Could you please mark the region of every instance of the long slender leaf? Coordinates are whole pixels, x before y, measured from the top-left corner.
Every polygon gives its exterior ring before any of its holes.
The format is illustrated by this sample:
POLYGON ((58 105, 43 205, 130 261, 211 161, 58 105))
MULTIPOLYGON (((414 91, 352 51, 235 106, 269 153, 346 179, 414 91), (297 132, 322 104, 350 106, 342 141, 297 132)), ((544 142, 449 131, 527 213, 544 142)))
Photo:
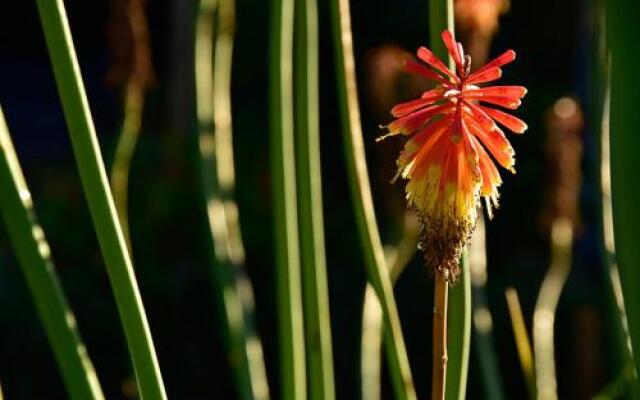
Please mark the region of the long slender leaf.
POLYGON ((293 69, 293 27, 294 5, 293 0, 273 0, 272 5, 270 71, 271 166, 275 232, 277 288, 279 321, 280 367, 281 398, 285 400, 300 400, 307 398, 304 335, 301 287, 301 279, 296 196, 296 179, 294 153, 292 67, 293 69))
POLYGON ((296 149, 299 217, 299 228, 301 244, 301 252, 306 348, 309 386, 309 398, 313 400, 330 400, 335 398, 331 333, 327 279, 325 255, 319 131, 318 52, 318 23, 316 0, 296 0, 295 15, 295 77, 296 103, 295 107, 296 149))
POLYGON ((473 235, 470 243, 468 260, 473 302, 472 306, 473 326, 473 343, 477 353, 476 362, 480 375, 485 399, 500 400, 505 399, 504 388, 499 368, 493 334, 493 322, 489 304, 486 285, 488 280, 485 236, 486 232, 484 217, 480 215, 477 222, 476 230, 473 235))
MULTIPOLYGON (((640 37, 640 27, 633 12, 628 12, 637 4, 627 0, 608 0, 607 5, 607 37, 611 53, 610 144, 611 156, 611 181, 616 255, 618 262, 632 345, 633 349, 640 349, 640 291, 637 286, 640 281, 640 246, 638 246, 638 226, 640 226, 640 189, 636 173, 640 167, 640 159, 637 155, 637 150, 640 145, 640 138, 637 131, 638 125, 636 104, 635 100, 640 90, 640 83, 635 73, 640 67, 640 56, 635 38, 640 37)), ((640 393, 640 387, 637 379, 633 390, 637 399, 640 393)), ((640 358, 635 356, 636 376, 640 371, 640 358)))
POLYGON ((66 300, 53 263, 49 246, 34 211, 32 199, 16 155, 1 108, 0 109, 0 209, 19 262, 34 300, 40 318, 44 326, 69 395, 73 399, 100 399, 104 398, 95 370, 77 329, 74 315, 66 300))
POLYGON ((201 181, 208 218, 211 243, 214 255, 212 270, 222 317, 221 323, 226 329, 226 339, 229 359, 239 397, 246 400, 255 399, 269 399, 269 393, 260 338, 256 334, 255 327, 253 290, 244 268, 245 258, 234 196, 235 177, 233 159, 230 93, 234 21, 234 0, 201 0, 199 7, 196 24, 195 65, 196 91, 196 104, 198 119, 198 138, 200 154, 201 181), (217 35, 213 32, 217 26, 217 35))
POLYGON ((120 315, 137 379, 141 396, 148 400, 165 399, 166 395, 148 324, 133 269, 111 195, 103 162, 81 77, 64 7, 62 0, 36 0, 67 124, 78 169, 109 276, 120 315))
POLYGON ((330 0, 339 100, 339 104, 350 188, 362 249, 364 253, 366 271, 370 282, 376 292, 382 308, 385 330, 384 339, 394 391, 397 399, 415 399, 416 396, 398 314, 388 270, 385 260, 375 216, 365 156, 357 94, 349 4, 348 0, 330 0))

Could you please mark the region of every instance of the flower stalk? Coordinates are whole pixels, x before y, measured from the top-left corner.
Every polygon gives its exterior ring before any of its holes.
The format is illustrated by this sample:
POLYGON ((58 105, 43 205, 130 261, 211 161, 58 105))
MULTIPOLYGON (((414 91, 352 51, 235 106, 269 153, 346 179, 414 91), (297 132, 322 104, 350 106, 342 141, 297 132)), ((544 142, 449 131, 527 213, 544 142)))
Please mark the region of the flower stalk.
POLYGON ((279 330, 281 398, 285 400, 301 400, 307 397, 305 354, 304 325, 303 317, 297 204, 296 199, 296 177, 294 152, 293 79, 293 48, 294 0, 274 0, 272 4, 270 47, 270 111, 272 192, 274 213, 279 330))
POLYGON ((448 357, 447 352, 447 320, 448 304, 449 280, 446 269, 444 273, 437 273, 434 277, 435 286, 434 291, 433 330, 433 351, 432 374, 432 385, 431 400, 445 400, 445 395, 448 357))
POLYGON ((50 343, 68 394, 73 400, 99 400, 104 398, 95 370, 77 328, 74 315, 67 302, 52 259, 50 249, 34 210, 33 202, 13 146, 3 114, 0 107, 0 211, 6 224, 8 233, 24 275, 34 300, 35 305, 50 343))
POLYGON ((319 93, 318 82, 318 21, 316 0, 295 0, 295 63, 294 74, 296 94, 295 114, 297 179, 299 214, 299 227, 300 241, 307 364, 308 370, 309 400, 333 400, 335 396, 329 300, 325 253, 320 148, 319 93))
MULTIPOLYGON (((393 136, 409 136, 397 161, 398 168, 394 181, 401 178, 406 180, 406 198, 409 206, 416 210, 422 224, 421 247, 424 251, 425 265, 435 274, 436 286, 434 303, 443 309, 447 308, 448 293, 440 286, 442 280, 452 283, 456 282, 463 271, 464 285, 456 298, 455 335, 456 376, 453 385, 454 391, 448 399, 465 399, 470 336, 471 290, 467 267, 460 268, 460 258, 474 231, 480 205, 480 198, 484 198, 487 211, 491 218, 493 208, 498 206, 498 188, 502 182, 494 161, 514 173, 514 151, 497 122, 519 135, 528 128, 523 121, 494 107, 517 109, 527 91, 523 86, 478 86, 501 78, 501 67, 515 60, 515 51, 509 50, 475 71, 471 73, 471 59, 449 29, 440 35, 452 62, 449 67, 429 49, 421 46, 416 53, 420 61, 406 60, 405 67, 407 71, 436 82, 436 87, 423 93, 420 98, 401 103, 390 109, 395 119, 387 126, 388 132, 378 140, 393 136)), ((433 389, 436 396, 445 398, 446 362, 445 368, 433 370, 433 389)), ((445 340, 434 340, 434 366, 443 364, 439 356, 446 355, 445 340)), ((437 311, 434 315, 434 338, 442 337, 446 332, 440 323, 440 315, 437 311)), ((444 22, 440 9, 432 14, 435 24, 444 22)))
POLYGON ((66 15, 62 0, 37 0, 38 9, 60 97, 82 183, 116 301, 137 379, 140 396, 148 400, 166 399, 166 395, 149 328, 130 258, 118 219, 109 187, 106 173, 83 85, 66 15))

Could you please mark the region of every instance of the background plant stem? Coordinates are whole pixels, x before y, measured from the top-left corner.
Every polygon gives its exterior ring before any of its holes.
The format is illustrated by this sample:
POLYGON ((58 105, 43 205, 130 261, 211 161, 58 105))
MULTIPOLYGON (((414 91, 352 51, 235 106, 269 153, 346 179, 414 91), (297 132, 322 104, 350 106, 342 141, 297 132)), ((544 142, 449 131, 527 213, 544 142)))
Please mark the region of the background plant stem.
POLYGON ((285 400, 303 400, 307 395, 301 281, 296 194, 296 179, 294 153, 293 110, 293 27, 294 5, 293 0, 273 0, 272 5, 270 71, 271 167, 275 233, 277 289, 279 322, 280 370, 281 398, 285 400))
POLYGON ((449 306, 447 326, 448 326, 448 367, 449 371, 446 383, 446 399, 451 400, 466 400, 466 393, 471 334, 471 282, 468 259, 468 254, 465 248, 460 262, 461 272, 459 280, 449 291, 449 306))
MULTIPOLYGON (((627 315, 632 346, 637 351, 640 347, 640 292, 637 287, 640 280, 640 269, 638 265, 640 258, 640 247, 638 243, 638 226, 640 226, 640 188, 635 171, 639 171, 640 163, 637 153, 640 142, 637 130, 638 124, 636 102, 637 93, 640 92, 640 82, 637 77, 637 72, 640 67, 640 55, 637 50, 637 43, 635 38, 640 37, 640 26, 637 22, 634 13, 630 11, 637 3, 627 0, 608 0, 607 5, 607 38, 611 54, 610 141, 611 161, 611 179, 615 246, 627 315)), ((640 372, 640 358, 635 356, 636 377, 634 388, 634 395, 637 399, 640 392, 637 377, 640 372)))
POLYGON ((296 107, 295 105, 296 150, 299 216, 299 230, 300 236, 306 347, 309 387, 309 400, 331 400, 335 398, 329 301, 325 254, 321 168, 320 155, 318 87, 318 28, 316 0, 295 0, 295 71, 296 107))
POLYGON ((432 383, 431 400, 445 400, 445 395, 447 372, 447 362, 448 358, 447 349, 447 320, 449 283, 442 274, 436 273, 434 277, 435 284, 434 289, 433 329, 433 336, 432 334, 433 346, 432 383))
POLYGON ((523 314, 516 289, 512 287, 508 287, 505 291, 505 296, 507 303, 514 337, 518 354, 520 365, 522 369, 523 376, 526 383, 530 400, 536 399, 536 379, 533 362, 533 353, 531 347, 531 342, 527 330, 523 314))
POLYGON ((108 184, 107 178, 80 73, 62 0, 36 0, 61 100, 81 180, 85 193, 120 315, 136 375, 141 396, 147 400, 164 399, 166 395, 148 324, 124 238, 118 220, 108 184))
POLYGON ((104 398, 96 373, 85 346, 80 337, 74 315, 67 302, 56 272, 47 241, 34 211, 32 199, 15 152, 2 110, 0 107, 0 209, 18 260, 28 285, 54 354, 68 394, 73 400, 93 399, 98 400, 104 398))
POLYGON ((535 308, 533 322, 533 332, 537 395, 538 400, 552 400, 557 399, 557 384, 555 362, 554 329, 556 311, 562 290, 567 280, 571 267, 571 254, 573 239, 573 227, 570 221, 565 218, 557 218, 552 224, 552 257, 550 265, 542 283, 535 308))
POLYGON ((142 114, 144 103, 144 90, 137 81, 133 79, 125 86, 125 94, 124 117, 122 126, 115 152, 113 164, 111 171, 110 182, 113 193, 113 197, 122 229, 130 254, 131 254, 131 243, 128 214, 128 186, 131 162, 139 136, 142 122, 142 114))
POLYGON ((236 392, 241 399, 269 399, 269 394, 261 342, 255 330, 253 289, 244 269, 245 258, 240 229, 237 206, 234 199, 235 178, 233 156, 230 95, 234 23, 234 0, 201 0, 199 6, 196 24, 195 55, 196 105, 198 120, 198 134, 203 202, 206 206, 213 259, 212 271, 220 313, 220 322, 225 328, 225 336, 228 358, 236 386, 236 392))
POLYGON ((349 4, 348 0, 332 0, 330 4, 336 65, 336 74, 339 98, 339 103, 349 182, 359 235, 364 256, 367 276, 377 295, 382 308, 385 330, 384 340, 394 393, 398 399, 415 399, 416 397, 399 318, 393 294, 393 290, 385 260, 374 211, 363 141, 357 94, 349 4))

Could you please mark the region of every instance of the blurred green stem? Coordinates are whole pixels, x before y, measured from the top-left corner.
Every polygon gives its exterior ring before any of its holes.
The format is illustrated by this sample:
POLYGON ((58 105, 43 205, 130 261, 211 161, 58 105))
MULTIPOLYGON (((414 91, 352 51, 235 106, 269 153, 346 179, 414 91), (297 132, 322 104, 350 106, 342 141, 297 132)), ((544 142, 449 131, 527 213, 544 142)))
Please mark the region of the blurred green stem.
POLYGON ((393 388, 397 399, 415 399, 416 396, 396 305, 375 216, 365 156, 357 94, 349 5, 348 0, 331 0, 331 10, 339 103, 349 181, 354 209, 369 282, 373 287, 381 304, 385 329, 384 337, 393 388))
POLYGON ((36 216, 31 196, 16 155, 1 108, 0 109, 0 209, 6 224, 10 239, 32 295, 39 315, 52 348, 70 398, 79 400, 104 398, 96 373, 77 328, 74 314, 67 303, 52 260, 49 246, 36 216))
POLYGON ((69 132, 81 179, 118 308, 123 326, 136 375, 141 396, 147 400, 166 399, 165 391, 148 324, 124 238, 117 218, 89 108, 62 0, 37 0, 37 4, 69 132))
POLYGON ((476 229, 470 242, 468 260, 473 302, 472 308, 473 326, 474 330, 473 341, 477 351, 476 364, 479 368, 483 390, 484 398, 494 400, 504 400, 505 396, 494 343, 492 315, 489 306, 486 285, 488 280, 486 250, 486 229, 483 215, 480 214, 477 222, 476 229))
POLYGON ((460 280, 456 285, 450 288, 449 293, 448 329, 449 334, 448 341, 449 346, 448 353, 448 365, 449 371, 447 379, 446 392, 445 398, 449 400, 462 400, 466 399, 466 394, 471 335, 471 283, 467 251, 465 250, 460 262, 461 271, 460 280))
POLYGON ((512 328, 523 376, 526 383, 530 400, 536 399, 536 380, 533 363, 533 353, 531 347, 531 342, 527 330, 522 310, 520 304, 516 289, 512 287, 508 287, 505 291, 505 297, 507 302, 512 328))
POLYGON ((294 152, 293 111, 293 27, 294 5, 293 0, 273 0, 272 5, 270 60, 270 85, 271 159, 272 191, 274 212, 279 328, 281 398, 285 400, 301 400, 307 397, 304 337, 298 228, 298 217, 296 199, 296 178, 294 152))
POLYGON ((571 254, 573 239, 573 227, 570 221, 564 218, 557 218, 552 225, 552 256, 551 263, 542 283, 535 308, 533 320, 533 338, 536 376, 537 396, 538 400, 552 400, 557 399, 557 386, 555 362, 554 330, 556 311, 559 300, 571 268, 571 254))
MULTIPOLYGON (((637 94, 640 90, 640 82, 637 77, 637 72, 640 68, 640 55, 637 49, 637 37, 640 37, 640 26, 637 22, 635 14, 630 11, 637 3, 627 0, 608 0, 606 12, 607 16, 607 38, 611 56, 611 74, 610 117, 611 187, 616 258, 618 262, 621 285, 633 349, 640 349, 640 292, 637 287, 640 280, 640 269, 638 265, 640 258, 640 247, 638 243, 638 227, 640 223, 640 188, 638 184, 636 172, 640 169, 640 160, 637 153, 640 142, 637 131, 638 124, 636 102, 637 94)), ((636 377, 634 388, 634 398, 640 398, 640 386, 636 377)), ((640 371, 640 357, 634 357, 636 376, 640 371)))
POLYGON ((235 177, 233 159, 230 93, 234 24, 234 0, 201 0, 196 21, 195 57, 196 105, 198 120, 198 138, 200 154, 201 182, 208 218, 210 237, 214 258, 212 269, 221 312, 221 325, 225 326, 228 357, 239 397, 246 400, 257 399, 269 399, 269 394, 261 343, 255 329, 253 289, 244 269, 245 256, 240 231, 237 206, 234 199, 235 177), (217 26, 217 34, 213 33, 217 26))
MULTIPOLYGON (((618 375, 628 378, 628 383, 635 380, 635 368, 633 367, 634 359, 629 331, 621 280, 616 258, 611 191, 611 171, 609 118, 610 114, 610 58, 604 50, 606 60, 604 67, 604 81, 605 88, 601 126, 601 144, 600 148, 602 207, 603 254, 604 254, 603 262, 605 266, 609 285, 610 298, 609 303, 612 311, 613 321, 615 327, 614 342, 620 358, 622 372, 618 375)), ((617 388, 621 385, 608 385, 612 388, 617 388)))
POLYGON ((335 398, 329 301, 325 254, 320 153, 318 87, 318 28, 316 0, 295 0, 295 78, 296 100, 295 111, 296 149, 300 243, 302 271, 306 348, 309 385, 309 400, 331 400, 335 398))
POLYGON ((130 169, 130 165, 140 133, 144 100, 144 95, 142 86, 133 78, 125 87, 125 95, 124 116, 123 123, 114 155, 114 159, 111 171, 110 180, 113 196, 122 230, 130 253, 131 253, 131 243, 128 216, 128 189, 130 169))
MULTIPOLYGON (((377 400, 381 398, 381 365, 380 352, 382 341, 383 325, 380 304, 371 285, 367 284, 364 297, 361 345, 361 381, 362 399, 377 400)), ((405 211, 402 237, 395 246, 385 246, 385 256, 386 264, 390 269, 390 278, 393 286, 395 284, 407 265, 411 260, 416 251, 419 237, 419 229, 417 219, 412 211, 405 211)))

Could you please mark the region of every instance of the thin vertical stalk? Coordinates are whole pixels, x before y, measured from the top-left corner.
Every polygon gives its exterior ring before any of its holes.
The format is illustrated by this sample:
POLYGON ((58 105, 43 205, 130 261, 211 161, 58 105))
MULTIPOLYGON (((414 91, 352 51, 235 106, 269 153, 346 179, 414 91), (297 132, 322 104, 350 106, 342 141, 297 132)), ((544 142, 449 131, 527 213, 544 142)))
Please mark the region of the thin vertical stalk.
POLYGON ((295 119, 297 160, 297 174, 300 236, 306 347, 309 387, 309 399, 314 400, 330 400, 335 398, 331 333, 327 277, 325 255, 319 131, 318 54, 318 21, 316 0, 295 0, 295 84, 296 94, 295 119))
POLYGON ((448 350, 448 375, 446 383, 446 399, 451 400, 466 400, 466 394, 469 357, 470 352, 471 330, 471 316, 472 312, 471 299, 471 282, 467 251, 466 248, 460 261, 461 272, 459 282, 449 290, 449 309, 448 313, 449 317, 447 323, 449 335, 448 340, 449 349, 448 350))
POLYGON ((148 324, 132 266, 111 195, 99 146, 85 93, 64 7, 62 0, 36 0, 68 128, 82 183, 107 269, 123 326, 138 383, 139 390, 142 397, 148 400, 164 399, 166 396, 148 324))
MULTIPOLYGON (((449 296, 450 308, 448 313, 451 317, 447 323, 449 332, 451 332, 448 364, 451 375, 446 386, 447 392, 446 399, 465 399, 466 393, 471 325, 471 283, 465 254, 461 260, 462 272, 459 283, 451 289, 449 296)), ((449 68, 455 68, 440 37, 443 30, 454 32, 454 15, 453 0, 429 0, 429 9, 430 45, 435 55, 444 60, 449 60, 449 68)), ((436 354, 446 354, 446 350, 439 349, 434 347, 434 365, 440 361, 435 359, 436 354)), ((446 379, 434 372, 432 378, 446 379)), ((434 345, 441 345, 447 341, 434 341, 434 345)), ((440 387, 441 383, 433 381, 433 387, 440 387)), ((435 299, 440 303, 447 305, 442 299, 435 299)), ((434 324, 438 316, 434 313, 434 324)), ((434 336, 442 334, 434 331, 434 336)), ((446 376, 446 369, 443 374, 446 376)), ((444 295, 441 290, 440 295, 444 295)))
POLYGON ((505 291, 505 294, 517 351, 524 379, 526 383, 530 400, 536 399, 536 378, 533 363, 533 353, 531 347, 531 342, 527 330, 523 314, 516 289, 512 287, 508 287, 505 291))
POLYGON ((5 221, 10 239, 32 295, 39 315, 51 345, 69 396, 73 399, 100 399, 104 398, 95 370, 77 328, 74 315, 66 300, 51 257, 50 249, 34 210, 32 199, 16 155, 1 108, 0 109, 0 211, 5 221))
POLYGON ((131 162, 140 135, 146 90, 151 84, 154 78, 149 41, 149 32, 145 15, 144 0, 129 0, 125 1, 114 1, 112 7, 113 15, 110 22, 111 42, 114 61, 107 78, 115 83, 124 79, 123 91, 124 105, 122 126, 119 135, 111 171, 110 180, 113 197, 122 229, 130 254, 132 249, 129 226, 128 211, 129 179, 131 162))
POLYGON ((244 269, 245 254, 241 238, 237 207, 234 198, 235 177, 233 159, 230 93, 234 22, 234 0, 201 0, 199 7, 196 24, 195 54, 196 104, 198 120, 198 136, 203 197, 208 217, 210 237, 214 256, 212 270, 222 313, 221 325, 225 326, 228 357, 239 397, 246 400, 257 399, 269 399, 261 342, 255 330, 253 289, 244 269), (216 10, 219 21, 216 25, 216 10), (217 34, 213 33, 216 26, 217 34))
MULTIPOLYGON (((638 264, 640 257, 640 246, 638 246, 638 227, 640 223, 640 186, 637 181, 635 172, 640 168, 640 162, 636 150, 640 144, 637 132, 637 111, 634 100, 640 90, 636 72, 640 67, 640 58, 634 38, 640 37, 640 27, 630 10, 636 3, 629 1, 615 1, 607 0, 607 39, 611 53, 610 142, 611 162, 611 181, 615 246, 630 335, 633 349, 640 349, 640 291, 637 286, 640 281, 640 271, 638 264)), ((640 372, 640 357, 635 356, 636 377, 634 385, 634 398, 640 398, 640 386, 637 377, 640 372)))
MULTIPOLYGON (((381 356, 380 352, 382 341, 383 327, 382 314, 379 302, 371 285, 367 284, 365 291, 363 306, 361 348, 361 381, 362 399, 377 400, 381 398, 381 356)), ((399 242, 393 246, 385 247, 385 257, 386 263, 390 270, 389 274, 392 284, 395 285, 399 277, 414 255, 417 249, 419 234, 417 219, 412 212, 406 210, 404 218, 403 233, 399 242)))
POLYGON ((307 397, 302 297, 296 194, 296 179, 294 153, 293 110, 293 29, 294 5, 293 0, 273 0, 272 5, 270 71, 270 79, 271 167, 275 233, 277 289, 278 297, 281 398, 285 400, 301 400, 307 397))
POLYGON ((385 329, 384 339, 393 388, 397 399, 416 399, 415 391, 392 287, 376 221, 365 156, 357 94, 349 4, 349 0, 331 0, 331 10, 339 103, 349 181, 354 209, 369 282, 373 287, 381 304, 385 329))
POLYGON ((447 353, 447 329, 448 293, 449 285, 447 280, 443 274, 436 273, 434 277, 435 284, 434 293, 433 326, 433 334, 432 338, 433 342, 432 383, 431 400, 444 400, 445 396, 448 354, 447 353))
POLYGON ((484 219, 481 213, 478 219, 476 229, 470 242, 468 260, 473 302, 472 312, 474 332, 473 341, 477 351, 477 364, 480 373, 485 398, 495 400, 504 400, 505 396, 495 348, 493 332, 493 322, 486 290, 486 284, 488 280, 486 250, 486 231, 484 219))
MULTIPOLYGON (((634 358, 629 330, 624 298, 622 290, 622 285, 616 257, 613 216, 611 193, 611 169, 609 116, 610 118, 610 57, 605 56, 606 60, 604 86, 605 86, 601 127, 601 144, 600 149, 602 209, 603 249, 603 263, 605 267, 609 283, 610 298, 609 302, 614 318, 616 331, 614 336, 616 347, 621 355, 622 366, 620 376, 627 379, 627 384, 635 380, 634 358)), ((620 385, 617 384, 610 387, 619 389, 620 385)))
POLYGON ((139 137, 142 119, 142 112, 144 104, 144 90, 139 83, 134 80, 126 85, 125 92, 124 119, 116 148, 110 178, 110 182, 118 216, 129 251, 131 254, 131 243, 128 214, 128 191, 130 167, 131 162, 139 137))
POLYGON ((533 334, 537 392, 537 399, 542 400, 552 400, 557 399, 557 385, 554 352, 554 327, 556 310, 562 290, 570 272, 571 264, 572 231, 573 227, 570 221, 564 218, 559 218, 552 224, 552 260, 548 271, 543 280, 534 312, 533 325, 533 334))

